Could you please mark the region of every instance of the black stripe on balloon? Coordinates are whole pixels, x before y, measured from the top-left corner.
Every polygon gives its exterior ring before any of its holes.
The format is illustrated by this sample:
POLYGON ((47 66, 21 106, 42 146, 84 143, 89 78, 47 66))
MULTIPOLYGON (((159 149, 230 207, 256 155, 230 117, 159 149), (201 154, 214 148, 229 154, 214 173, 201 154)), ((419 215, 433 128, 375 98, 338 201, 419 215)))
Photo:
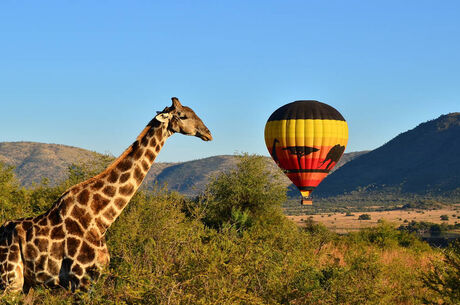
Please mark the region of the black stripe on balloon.
POLYGON ((336 109, 331 106, 321 102, 312 100, 300 100, 285 105, 279 108, 269 117, 268 121, 286 120, 305 119, 324 119, 344 121, 346 120, 343 117, 336 109))
POLYGON ((290 170, 285 170, 286 173, 328 173, 331 171, 327 169, 292 169, 290 170))
POLYGON ((304 191, 312 191, 316 188, 315 187, 311 187, 302 186, 298 187, 299 190, 304 191))

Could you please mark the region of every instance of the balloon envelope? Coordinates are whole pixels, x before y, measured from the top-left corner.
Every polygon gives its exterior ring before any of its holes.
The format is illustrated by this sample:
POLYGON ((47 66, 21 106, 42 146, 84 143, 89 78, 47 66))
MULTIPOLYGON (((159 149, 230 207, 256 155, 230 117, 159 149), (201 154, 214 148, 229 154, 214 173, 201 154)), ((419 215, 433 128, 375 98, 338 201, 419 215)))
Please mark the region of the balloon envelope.
POLYGON ((273 159, 289 178, 299 189, 303 197, 302 204, 312 204, 310 197, 311 193, 327 175, 337 163, 344 152, 348 139, 348 126, 342 115, 334 108, 321 102, 309 100, 301 100, 284 105, 275 111, 269 118, 265 127, 265 139, 266 145, 273 159))

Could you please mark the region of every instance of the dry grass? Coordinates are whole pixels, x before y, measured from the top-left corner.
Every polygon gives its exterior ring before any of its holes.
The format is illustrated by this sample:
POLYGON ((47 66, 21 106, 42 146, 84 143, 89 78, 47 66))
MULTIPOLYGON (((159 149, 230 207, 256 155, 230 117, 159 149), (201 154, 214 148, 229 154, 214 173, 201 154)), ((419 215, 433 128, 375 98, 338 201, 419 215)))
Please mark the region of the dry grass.
POLYGON ((376 212, 364 212, 371 216, 371 220, 358 220, 359 215, 364 213, 357 212, 352 216, 348 216, 344 213, 337 214, 327 213, 314 215, 288 216, 287 217, 302 226, 304 220, 311 217, 313 221, 324 224, 328 228, 338 233, 345 233, 359 230, 363 228, 377 226, 379 219, 381 219, 393 223, 399 226, 403 224, 406 219, 408 223, 413 220, 418 222, 425 221, 425 222, 454 224, 460 221, 457 217, 460 216, 460 205, 449 207, 437 210, 399 210, 376 212), (448 215, 449 219, 448 221, 443 221, 440 219, 441 215, 448 215))

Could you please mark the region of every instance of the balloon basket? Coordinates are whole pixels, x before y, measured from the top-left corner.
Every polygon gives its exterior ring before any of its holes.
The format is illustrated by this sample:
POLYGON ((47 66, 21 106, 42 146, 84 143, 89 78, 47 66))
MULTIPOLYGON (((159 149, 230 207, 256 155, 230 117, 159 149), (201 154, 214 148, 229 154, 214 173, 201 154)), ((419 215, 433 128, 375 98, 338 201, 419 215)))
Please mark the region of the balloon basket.
POLYGON ((303 197, 301 200, 301 205, 313 205, 313 202, 311 198, 309 198, 303 197))

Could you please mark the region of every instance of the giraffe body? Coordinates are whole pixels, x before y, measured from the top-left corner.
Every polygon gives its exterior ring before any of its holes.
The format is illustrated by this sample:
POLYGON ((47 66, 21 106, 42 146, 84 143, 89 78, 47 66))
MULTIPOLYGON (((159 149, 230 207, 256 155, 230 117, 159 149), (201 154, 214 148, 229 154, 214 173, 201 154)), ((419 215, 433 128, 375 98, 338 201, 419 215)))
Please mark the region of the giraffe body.
POLYGON ((90 279, 96 278, 101 270, 109 264, 110 258, 105 239, 105 232, 121 213, 140 185, 168 137, 176 132, 199 137, 205 141, 212 140, 209 130, 190 108, 181 105, 177 99, 173 97, 173 105, 164 109, 146 127, 131 146, 104 171, 96 176, 69 188, 52 206, 47 212, 41 215, 7 222, 0 227, 0 288, 13 291, 26 290, 31 287, 40 284, 53 287, 60 286, 74 290, 88 285, 90 279))

